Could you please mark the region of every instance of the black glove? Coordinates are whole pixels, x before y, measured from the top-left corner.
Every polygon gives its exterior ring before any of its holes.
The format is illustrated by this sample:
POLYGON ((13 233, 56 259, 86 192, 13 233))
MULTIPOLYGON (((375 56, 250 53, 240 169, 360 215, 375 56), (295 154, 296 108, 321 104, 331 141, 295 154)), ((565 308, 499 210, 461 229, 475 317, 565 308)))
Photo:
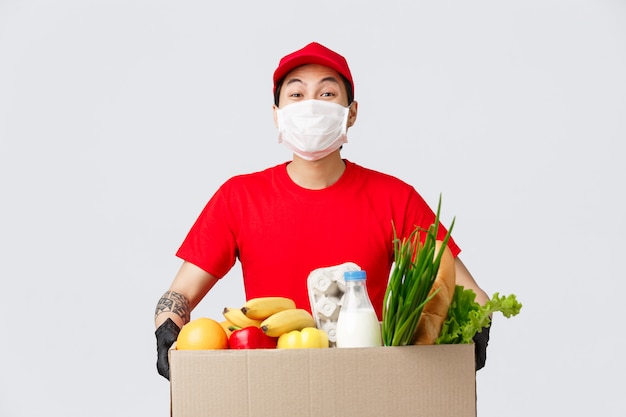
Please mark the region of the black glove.
POLYGON ((169 380, 170 372, 169 368, 168 351, 172 345, 177 339, 180 329, 169 317, 164 323, 159 326, 155 332, 157 343, 157 369, 159 374, 169 380))
POLYGON ((484 327, 480 332, 476 334, 473 338, 475 345, 475 361, 476 371, 480 370, 485 366, 486 360, 486 354, 489 338, 490 327, 484 327))

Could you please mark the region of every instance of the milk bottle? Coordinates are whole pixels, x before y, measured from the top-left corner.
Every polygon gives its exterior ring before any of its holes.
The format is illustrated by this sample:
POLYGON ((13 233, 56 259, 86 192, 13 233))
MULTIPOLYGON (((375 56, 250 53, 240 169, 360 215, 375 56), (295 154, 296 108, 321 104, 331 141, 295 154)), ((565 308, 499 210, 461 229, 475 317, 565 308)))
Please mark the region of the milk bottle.
POLYGON ((368 294, 366 284, 366 271, 358 270, 360 271, 345 271, 344 278, 346 289, 342 299, 342 304, 337 321, 336 336, 336 346, 340 348, 343 347, 367 347, 382 346, 382 341, 380 324, 368 294))

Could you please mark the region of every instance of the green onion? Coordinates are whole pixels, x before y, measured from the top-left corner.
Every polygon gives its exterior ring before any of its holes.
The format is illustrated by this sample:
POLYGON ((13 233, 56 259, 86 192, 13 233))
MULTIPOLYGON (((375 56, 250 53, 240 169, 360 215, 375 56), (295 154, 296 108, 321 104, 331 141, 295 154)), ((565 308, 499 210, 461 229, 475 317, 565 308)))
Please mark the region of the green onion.
MULTIPOLYGON (((397 236, 395 225, 393 225, 394 239, 394 264, 384 296, 382 330, 383 345, 388 346, 400 346, 413 344, 418 323, 424 306, 437 292, 430 293, 436 277, 442 255, 444 251, 440 250, 435 258, 435 247, 439 225, 441 202, 440 196, 434 223, 427 229, 416 227, 409 236, 400 240, 397 236), (422 242, 422 233, 426 234, 422 242)), ((454 218, 443 241, 443 248, 448 243, 454 223, 454 218)))

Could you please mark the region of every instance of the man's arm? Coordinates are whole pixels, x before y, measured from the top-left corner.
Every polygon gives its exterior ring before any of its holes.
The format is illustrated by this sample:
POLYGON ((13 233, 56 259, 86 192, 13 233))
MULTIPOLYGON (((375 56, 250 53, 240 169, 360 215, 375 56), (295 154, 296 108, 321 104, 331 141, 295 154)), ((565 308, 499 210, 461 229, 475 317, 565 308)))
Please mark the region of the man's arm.
MULTIPOLYGON (((484 305, 489 299, 488 295, 480 288, 470 273, 461 260, 457 256, 455 263, 456 283, 467 289, 472 289, 476 295, 475 301, 481 305, 484 305)), ((475 346, 475 366, 476 372, 485 366, 486 360, 486 354, 490 333, 490 327, 482 328, 481 332, 477 333, 473 338, 475 346)))
POLYGON ((217 278, 190 263, 184 261, 169 289, 160 299, 155 310, 155 323, 156 329, 155 333, 157 345, 157 369, 160 375, 168 379, 170 376, 168 354, 171 347, 177 339, 179 333, 183 326, 190 321, 191 311, 217 282, 217 278))
POLYGON ((218 279, 195 265, 188 262, 183 262, 168 291, 164 293, 159 301, 155 310, 155 326, 157 328, 169 318, 180 328, 190 320, 191 312, 208 292, 214 286, 218 279))
POLYGON ((475 301, 481 305, 482 305, 489 300, 487 293, 480 288, 469 271, 458 256, 455 261, 455 269, 456 281, 457 285, 462 286, 467 289, 472 289, 476 295, 475 301))

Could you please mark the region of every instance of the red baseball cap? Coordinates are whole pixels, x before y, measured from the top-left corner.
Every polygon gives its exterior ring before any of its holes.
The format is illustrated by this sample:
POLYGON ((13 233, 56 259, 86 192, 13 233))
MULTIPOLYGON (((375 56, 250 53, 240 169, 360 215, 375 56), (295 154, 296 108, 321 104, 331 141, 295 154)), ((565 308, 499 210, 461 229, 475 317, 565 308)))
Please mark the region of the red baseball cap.
POLYGON ((347 62, 344 57, 328 48, 316 42, 312 42, 301 49, 284 56, 280 61, 273 75, 274 86, 273 91, 276 94, 277 85, 290 71, 299 66, 307 64, 316 64, 326 66, 335 70, 349 81, 354 96, 354 86, 352 76, 347 62))

